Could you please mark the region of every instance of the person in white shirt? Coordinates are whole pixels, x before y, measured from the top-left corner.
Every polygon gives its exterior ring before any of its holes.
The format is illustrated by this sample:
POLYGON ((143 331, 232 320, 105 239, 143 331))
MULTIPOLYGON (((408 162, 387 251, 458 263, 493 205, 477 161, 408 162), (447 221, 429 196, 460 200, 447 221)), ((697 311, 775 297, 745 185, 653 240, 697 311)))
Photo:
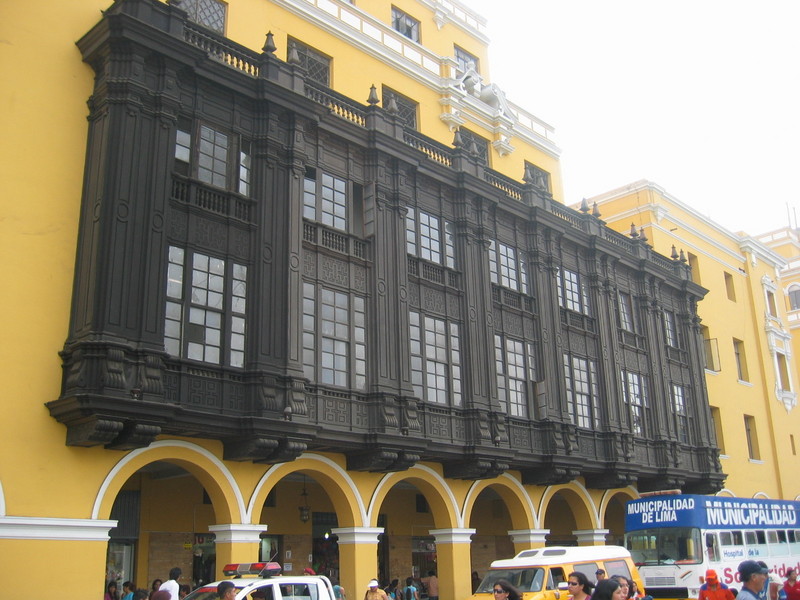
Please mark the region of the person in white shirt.
POLYGON ((165 590, 170 593, 170 600, 179 600, 179 586, 178 581, 183 571, 178 567, 173 567, 169 573, 169 580, 161 584, 159 591, 165 590))

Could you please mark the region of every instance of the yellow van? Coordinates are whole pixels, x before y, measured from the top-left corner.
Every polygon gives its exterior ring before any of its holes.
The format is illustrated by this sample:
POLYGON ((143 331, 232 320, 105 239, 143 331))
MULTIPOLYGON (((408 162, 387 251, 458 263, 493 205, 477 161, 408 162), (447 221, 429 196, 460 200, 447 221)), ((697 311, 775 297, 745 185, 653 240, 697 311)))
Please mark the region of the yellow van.
POLYGON ((596 581, 596 570, 603 569, 608 576, 621 575, 634 581, 638 589, 644 593, 643 583, 627 549, 619 546, 602 546, 564 547, 553 546, 522 551, 513 558, 493 561, 490 568, 472 598, 474 600, 488 600, 492 597, 493 583, 500 579, 505 579, 521 591, 525 600, 567 600, 566 582, 569 574, 574 571, 583 572, 591 583, 596 581))

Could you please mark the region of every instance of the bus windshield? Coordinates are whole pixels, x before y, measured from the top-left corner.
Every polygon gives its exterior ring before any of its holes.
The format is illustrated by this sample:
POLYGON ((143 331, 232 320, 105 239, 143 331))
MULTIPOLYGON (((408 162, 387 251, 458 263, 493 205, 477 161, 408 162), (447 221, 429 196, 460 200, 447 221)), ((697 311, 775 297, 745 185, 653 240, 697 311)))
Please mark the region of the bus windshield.
POLYGON ((669 527, 644 529, 627 533, 625 537, 627 549, 631 552, 632 558, 637 566, 684 564, 697 564, 703 561, 703 548, 699 529, 691 527, 669 527))
POLYGON ((476 591, 478 593, 491 593, 495 582, 500 579, 505 579, 520 590, 522 592, 536 592, 541 591, 544 581, 544 569, 537 567, 527 567, 523 568, 497 569, 490 569, 476 591))

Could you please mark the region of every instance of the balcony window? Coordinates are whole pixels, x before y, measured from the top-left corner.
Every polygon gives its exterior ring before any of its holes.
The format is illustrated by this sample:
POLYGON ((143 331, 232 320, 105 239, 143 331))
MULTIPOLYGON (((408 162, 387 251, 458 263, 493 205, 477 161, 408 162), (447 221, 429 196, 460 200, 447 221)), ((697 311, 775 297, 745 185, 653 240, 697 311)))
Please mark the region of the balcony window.
POLYGON ((218 188, 237 192, 248 197, 250 192, 251 162, 249 141, 240 139, 235 135, 205 124, 200 124, 193 136, 193 126, 189 123, 181 123, 177 129, 174 150, 175 170, 184 175, 193 176, 203 183, 218 188))
POLYGON ((600 405, 599 384, 597 372, 597 364, 595 360, 563 353, 563 365, 566 391, 567 395, 567 408, 570 419, 576 426, 588 429, 598 429, 600 425, 600 405))
POLYGON ((643 437, 650 435, 650 421, 647 378, 641 374, 625 369, 621 369, 621 382, 624 402, 628 409, 630 417, 631 429, 635 435, 643 437))
POLYGON ((425 260, 439 264, 443 264, 449 268, 455 268, 455 250, 453 230, 452 224, 426 212, 409 207, 406 217, 406 243, 407 253, 425 260))
POLYGON ((363 297, 309 283, 303 283, 303 357, 304 373, 312 382, 341 387, 351 387, 363 390, 366 386, 366 303, 363 297))
POLYGON ((490 277, 491 283, 530 295, 527 267, 525 260, 519 256, 516 248, 491 239, 488 251, 490 277))
POLYGON ((318 221, 339 230, 348 231, 348 188, 346 180, 324 172, 319 172, 313 168, 306 168, 304 180, 303 215, 306 219, 318 221))
POLYGON ((495 358, 498 398, 501 410, 511 417, 528 418, 528 407, 527 378, 533 374, 533 344, 527 344, 528 357, 526 361, 525 348, 526 344, 521 341, 495 334, 495 358))
POLYGON ((629 293, 621 292, 618 295, 619 317, 619 326, 624 330, 630 332, 635 332, 632 297, 629 293))
POLYGON ((412 380, 415 395, 428 401, 440 404, 456 406, 462 406, 461 361, 461 354, 459 328, 457 324, 411 311, 409 315, 412 380))
POLYGON ((588 289, 582 277, 579 273, 562 267, 557 273, 557 290, 559 305, 563 308, 589 316, 590 314, 588 289))
POLYGON ((216 257, 171 246, 168 254, 164 343, 166 352, 173 356, 217 365, 224 364, 234 367, 244 367, 247 290, 247 267, 216 257))
POLYGON ((672 405, 675 422, 676 433, 679 442, 688 444, 690 440, 690 421, 687 403, 687 392, 684 386, 675 384, 671 384, 672 405))

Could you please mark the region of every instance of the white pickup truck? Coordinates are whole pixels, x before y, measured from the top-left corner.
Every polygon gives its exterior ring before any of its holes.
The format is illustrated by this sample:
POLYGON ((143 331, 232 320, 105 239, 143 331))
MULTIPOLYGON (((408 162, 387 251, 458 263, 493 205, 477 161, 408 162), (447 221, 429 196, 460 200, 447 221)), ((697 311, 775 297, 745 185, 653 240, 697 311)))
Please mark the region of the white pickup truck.
MULTIPOLYGON (((335 600, 333 587, 329 579, 324 576, 301 575, 293 576, 279 575, 281 568, 278 563, 249 563, 228 565, 223 570, 223 574, 233 578, 226 580, 233 583, 236 589, 235 600, 335 600)), ((186 596, 184 600, 218 600, 217 591, 218 581, 201 586, 186 596)))

